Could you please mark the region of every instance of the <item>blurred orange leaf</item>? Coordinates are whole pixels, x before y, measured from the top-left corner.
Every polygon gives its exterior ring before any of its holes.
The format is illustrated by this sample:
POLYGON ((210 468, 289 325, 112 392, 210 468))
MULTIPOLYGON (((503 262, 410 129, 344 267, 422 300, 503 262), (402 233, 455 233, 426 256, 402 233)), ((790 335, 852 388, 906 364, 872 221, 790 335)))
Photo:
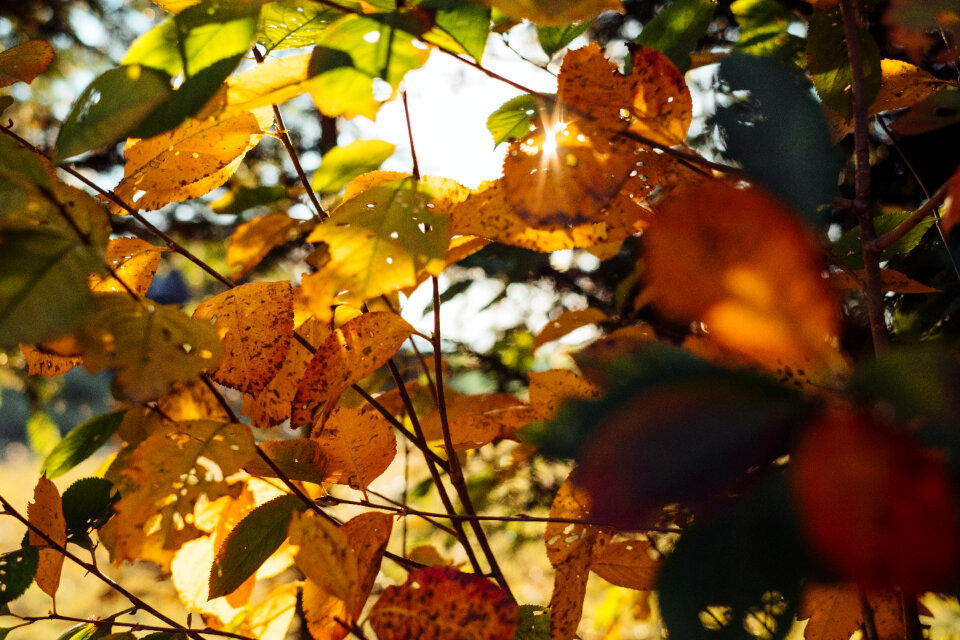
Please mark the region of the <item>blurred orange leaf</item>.
POLYGON ((567 399, 582 399, 597 398, 600 393, 599 389, 592 383, 571 370, 559 369, 554 369, 545 371, 529 373, 529 393, 530 405, 536 410, 538 419, 551 419, 563 401, 567 399))
POLYGON ((275 213, 253 219, 238 226, 231 236, 227 247, 226 260, 233 270, 232 277, 238 280, 259 264, 269 251, 285 242, 291 230, 297 227, 298 221, 283 213, 275 213))
POLYGON ((39 40, 31 40, 0 52, 0 88, 9 86, 17 82, 30 83, 46 69, 54 57, 54 49, 49 43, 39 40))
POLYGON ((555 319, 547 323, 535 337, 533 346, 535 350, 546 343, 556 340, 581 327, 605 321, 609 319, 605 313, 595 308, 588 308, 583 310, 565 311, 555 319))

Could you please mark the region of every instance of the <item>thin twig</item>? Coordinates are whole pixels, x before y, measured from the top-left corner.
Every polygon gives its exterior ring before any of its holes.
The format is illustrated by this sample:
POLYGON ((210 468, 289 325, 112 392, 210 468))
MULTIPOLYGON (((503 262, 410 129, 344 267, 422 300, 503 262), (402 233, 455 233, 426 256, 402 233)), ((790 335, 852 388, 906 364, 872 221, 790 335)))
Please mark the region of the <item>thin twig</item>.
POLYGON ((402 100, 404 108, 405 118, 412 159, 412 175, 418 182, 421 178, 418 160, 413 137, 410 114, 407 93, 406 89, 402 93, 402 100))
MULTIPOLYGON (((285 148, 299 178, 314 208, 313 215, 321 220, 328 218, 328 213, 324 210, 301 165, 297 151, 293 146, 288 134, 278 105, 273 103, 272 107, 276 123, 275 134, 285 148)), ((264 59, 256 45, 252 49, 258 64, 263 64, 264 59)))
POLYGON ((89 619, 72 616, 68 616, 52 612, 44 616, 23 616, 12 613, 8 615, 31 624, 48 620, 58 620, 67 622, 86 623, 101 626, 107 625, 127 628, 133 631, 147 631, 177 633, 182 633, 193 631, 206 635, 230 638, 238 640, 256 640, 247 636, 225 631, 208 628, 200 629, 190 629, 178 626, 162 626, 133 622, 122 622, 113 618, 89 619))
POLYGON ((903 221, 894 228, 876 239, 876 246, 882 251, 902 238, 921 222, 925 218, 936 211, 937 207, 942 203, 948 194, 950 181, 949 180, 938 188, 936 192, 920 207, 908 218, 903 221))
POLYGON ((888 346, 882 285, 879 262, 882 249, 878 245, 871 209, 871 197, 868 118, 863 58, 860 41, 858 19, 852 0, 841 0, 840 5, 851 68, 853 101, 855 148, 855 211, 860 225, 863 258, 866 274, 866 288, 865 293, 869 320, 875 353, 882 353, 888 346))

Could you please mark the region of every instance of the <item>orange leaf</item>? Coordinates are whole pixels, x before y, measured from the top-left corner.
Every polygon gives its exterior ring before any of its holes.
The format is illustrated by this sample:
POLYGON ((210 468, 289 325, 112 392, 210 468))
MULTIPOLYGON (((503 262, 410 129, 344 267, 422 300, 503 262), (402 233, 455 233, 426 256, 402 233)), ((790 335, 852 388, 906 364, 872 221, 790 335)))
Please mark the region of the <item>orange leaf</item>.
MULTIPOLYGON (((61 497, 54 483, 45 477, 40 477, 34 491, 34 501, 28 505, 28 519, 31 524, 44 533, 56 544, 63 548, 66 544, 66 524, 63 512, 61 497)), ((42 591, 53 598, 58 590, 64 558, 61 552, 51 547, 50 543, 32 529, 29 534, 29 545, 39 547, 39 562, 35 577, 35 581, 42 591)))
POLYGON ((825 415, 806 432, 794 455, 794 491, 805 532, 816 550, 846 576, 866 586, 898 587, 909 593, 939 589, 954 582, 960 562, 956 541, 960 535, 960 520, 955 492, 945 469, 934 453, 921 449, 893 426, 850 411, 836 410, 825 415))
POLYGON ((599 125, 613 131, 627 129, 662 144, 670 146, 683 143, 692 119, 692 98, 681 73, 668 57, 656 50, 639 46, 632 53, 632 73, 625 77, 617 71, 615 65, 604 57, 602 50, 595 43, 582 48, 567 53, 558 78, 558 95, 561 102, 595 118, 599 125))
MULTIPOLYGON (((891 269, 881 269, 880 272, 883 291, 905 294, 911 293, 922 294, 939 292, 939 290, 928 286, 914 280, 902 273, 891 269)), ((830 274, 829 283, 836 288, 850 290, 861 289, 861 285, 851 276, 842 270, 830 274)), ((865 269, 853 271, 864 283, 867 277, 865 269)))
POLYGON ((54 57, 54 49, 48 42, 37 40, 31 40, 1 52, 0 53, 0 88, 9 86, 17 82, 30 83, 45 70, 54 57))
POLYGON ((315 426, 311 437, 319 446, 319 454, 323 460, 325 481, 349 485, 357 489, 365 489, 367 485, 384 472, 396 456, 397 448, 396 439, 388 422, 379 412, 369 407, 358 409, 335 407, 326 421, 315 426))
POLYGON ((226 260, 233 270, 232 277, 238 280, 259 264, 269 251, 285 242, 291 230, 297 227, 298 221, 283 213, 275 213, 253 219, 238 226, 231 236, 227 247, 226 260))
MULTIPOLYGON (((243 411, 250 419, 254 426, 266 428, 278 425, 290 417, 291 405, 298 386, 313 356, 298 340, 293 340, 282 365, 273 378, 257 396, 244 395, 243 411)), ((310 318, 295 330, 315 347, 321 344, 331 332, 316 319, 310 318)))
POLYGON ((697 184, 666 200, 645 238, 645 254, 649 287, 645 292, 664 314, 680 322, 702 321, 715 342, 749 356, 772 369, 785 363, 800 363, 805 370, 836 366, 841 359, 834 346, 838 330, 838 312, 832 292, 822 278, 818 247, 791 211, 758 189, 738 189, 719 182, 697 184))
POLYGON ((157 406, 169 419, 175 422, 181 422, 195 420, 213 420, 221 422, 229 422, 229 415, 209 387, 200 380, 188 381, 190 382, 175 383, 169 393, 157 399, 157 406))
POLYGON ((306 578, 303 587, 303 610, 310 636, 315 640, 342 640, 350 633, 337 619, 345 623, 349 623, 351 616, 346 604, 343 600, 331 594, 313 580, 306 578))
POLYGON ((599 389, 589 381, 572 371, 563 369, 554 369, 541 372, 532 372, 528 375, 530 380, 529 391, 530 403, 536 411, 539 419, 550 419, 565 399, 582 399, 597 398, 599 394, 599 389))
POLYGON ((655 555, 651 555, 652 546, 648 540, 628 540, 610 541, 611 536, 599 536, 594 546, 592 558, 589 569, 611 584, 635 590, 655 590, 659 561, 655 555))
POLYGON ((20 348, 28 366, 28 375, 41 375, 47 377, 54 377, 67 372, 82 363, 82 358, 78 356, 64 356, 54 353, 47 352, 36 346, 21 344, 20 348))
POLYGON ((290 543, 299 547, 295 560, 297 567, 310 579, 317 583, 321 588, 345 602, 351 602, 355 588, 359 580, 357 554, 344 532, 336 525, 312 512, 308 512, 302 515, 295 514, 290 526, 290 543))
MULTIPOLYGON (((510 394, 501 393, 446 397, 446 406, 451 438, 455 450, 465 450, 478 448, 498 438, 509 438, 519 429, 536 419, 537 415, 531 406, 510 394)), ((439 411, 433 411, 420 419, 425 438, 429 441, 443 440, 443 434, 439 411)))
MULTIPOLYGON (((863 624, 863 608, 859 588, 853 583, 844 583, 831 585, 810 582, 804 588, 798 610, 798 620, 809 619, 804 630, 804 637, 810 640, 848 640, 863 624)), ((895 591, 871 591, 866 594, 874 615, 874 622, 879 640, 892 640, 905 637, 901 594, 895 591)))
POLYGON ((138 238, 122 237, 109 240, 106 251, 106 263, 118 277, 109 276, 102 278, 96 275, 89 275, 91 290, 95 292, 126 292, 124 284, 139 295, 145 295, 148 291, 160 261, 162 253, 168 251, 167 248, 155 246, 138 238))
POLYGON ((211 377, 219 383, 249 393, 257 393, 263 390, 275 376, 285 360, 293 334, 293 293, 288 281, 276 282, 260 282, 244 284, 201 302, 193 314, 194 318, 212 320, 223 345, 223 355, 211 377))
POLYGON ((603 322, 609 319, 605 313, 595 308, 588 308, 583 310, 565 311, 555 319, 547 323, 534 338, 533 348, 536 349, 546 343, 556 340, 581 327, 591 324, 603 322))
MULTIPOLYGON (((324 457, 317 442, 306 438, 295 438, 287 440, 268 440, 260 443, 260 447, 263 452, 286 477, 294 480, 312 482, 320 485, 324 480, 324 471, 327 465, 324 457)), ((262 477, 279 477, 270 465, 258 457, 254 457, 248 462, 244 470, 251 475, 262 477)))
POLYGON ((518 608, 508 594, 483 577, 462 573, 449 568, 431 567, 411 572, 403 585, 387 587, 371 609, 369 615, 370 623, 380 640, 407 640, 411 638, 422 640, 446 640, 450 638, 471 638, 475 640, 510 640, 515 634, 518 624, 518 608))
POLYGON ((386 312, 372 312, 356 317, 329 335, 316 351, 296 391, 291 414, 291 426, 295 428, 313 422, 316 415, 329 412, 329 405, 336 402, 344 390, 375 371, 394 355, 401 345, 415 330, 397 315, 386 312))

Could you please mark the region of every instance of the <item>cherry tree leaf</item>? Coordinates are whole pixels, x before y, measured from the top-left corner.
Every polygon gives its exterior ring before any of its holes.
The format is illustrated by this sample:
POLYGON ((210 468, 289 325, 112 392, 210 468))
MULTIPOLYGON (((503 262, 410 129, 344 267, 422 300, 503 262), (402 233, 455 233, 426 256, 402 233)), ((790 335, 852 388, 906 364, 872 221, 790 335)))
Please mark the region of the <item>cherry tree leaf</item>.
POLYGON ((414 637, 426 640, 438 640, 454 637, 469 637, 479 640, 511 640, 518 626, 518 611, 516 605, 508 594, 483 577, 462 573, 449 568, 431 567, 411 572, 403 585, 387 587, 369 612, 370 623, 380 640, 403 640, 414 637))
MULTIPOLYGON (((113 190, 117 197, 140 210, 154 210, 172 202, 179 202, 204 195, 223 184, 236 170, 246 153, 255 146, 272 123, 272 110, 266 108, 251 112, 242 112, 226 118, 192 118, 168 132, 146 139, 129 139, 125 149, 124 180, 113 190)), ((111 208, 114 213, 123 214, 124 210, 115 206, 111 208)))
POLYGON ((397 450, 396 439, 388 422, 379 412, 370 408, 352 409, 337 407, 324 422, 315 426, 311 437, 319 446, 319 455, 323 462, 323 477, 325 481, 348 485, 356 489, 363 489, 384 472, 396 456, 397 450))
POLYGON ((555 319, 547 323, 534 338, 533 348, 537 349, 544 344, 556 340, 581 327, 605 321, 609 319, 605 313, 595 308, 588 308, 583 310, 565 311, 555 319))
MULTIPOLYGON (((446 402, 447 415, 452 442, 455 450, 466 450, 478 448, 496 439, 513 437, 516 431, 536 419, 538 415, 534 408, 512 395, 503 393, 467 395, 447 397, 446 402)), ((421 418, 421 425, 425 439, 434 441, 443 439, 441 420, 439 411, 434 411, 421 418)))
POLYGON ((20 344, 20 348, 28 366, 28 375, 39 375, 47 377, 54 377, 62 374, 82 364, 82 358, 75 356, 65 356, 44 350, 43 348, 25 344, 20 344))
POLYGON ((38 550, 32 546, 28 546, 0 555, 0 606, 21 597, 33 582, 38 566, 38 550))
POLYGON ((253 219, 238 226, 231 236, 228 244, 226 258, 233 271, 232 275, 234 279, 241 278, 258 265, 263 258, 274 248, 284 243, 288 238, 291 231, 297 227, 298 222, 284 213, 275 213, 253 219))
POLYGON ((536 410, 538 419, 551 419, 565 399, 589 399, 599 397, 600 391, 597 386, 573 371, 561 369, 554 369, 540 372, 532 372, 528 375, 530 380, 529 391, 530 405, 536 410))
MULTIPOLYGON (((324 482, 324 471, 328 467, 317 441, 306 438, 297 438, 288 440, 268 440, 260 443, 260 448, 288 479, 310 482, 317 484, 324 482)), ((277 472, 261 458, 257 457, 252 459, 246 466, 245 471, 253 476, 266 477, 278 477, 277 472)))
POLYGON ((343 392, 353 384, 374 372, 391 358, 400 346, 415 330, 397 315, 387 312, 373 312, 358 316, 330 334, 317 350, 309 364, 297 388, 291 413, 291 426, 296 428, 314 422, 315 415, 330 412, 330 403, 335 403, 343 392))
POLYGON ((0 52, 0 88, 9 86, 17 82, 30 83, 46 69, 54 57, 54 49, 49 43, 39 40, 31 40, 0 52))
POLYGON ((536 24, 553 25, 563 25, 584 20, 591 20, 604 11, 609 10, 616 11, 620 9, 620 4, 615 0, 481 0, 481 4, 488 6, 494 6, 507 15, 518 20, 525 19, 536 24))
POLYGON ((360 580, 356 549, 351 545, 347 535, 336 525, 312 512, 307 512, 301 516, 295 517, 290 526, 290 543, 299 547, 295 560, 297 566, 306 577, 318 584, 321 588, 345 602, 351 602, 355 588, 360 580))
POLYGON ((121 476, 133 485, 115 506, 116 515, 112 522, 115 532, 117 558, 136 559, 149 547, 159 550, 179 548, 183 543, 198 536, 199 532, 190 522, 196 502, 202 495, 213 501, 229 489, 213 478, 228 476, 239 471, 254 453, 253 437, 248 427, 240 424, 209 421, 193 421, 174 424, 151 435, 136 447, 121 476))
POLYGON ((325 243, 327 259, 319 271, 348 293, 348 299, 358 303, 370 298, 415 284, 418 270, 424 269, 437 274, 445 265, 444 257, 449 243, 449 219, 432 211, 432 194, 427 187, 410 180, 401 180, 375 186, 348 199, 332 212, 329 219, 315 228, 308 238, 308 242, 325 243))
POLYGON ((45 458, 41 467, 41 473, 48 478, 54 478, 59 477, 85 460, 110 439, 119 427, 123 419, 124 412, 119 411, 96 416, 78 425, 59 441, 45 458))
MULTIPOLYGON (((573 639, 581 617, 587 581, 595 543, 599 530, 596 526, 559 522, 548 522, 545 531, 546 550, 549 561, 556 570, 550 604, 551 639, 573 639)), ((550 518, 577 519, 586 518, 590 508, 590 496, 586 491, 574 485, 568 477, 560 487, 550 510, 550 518)))
POLYGON ((371 139, 355 140, 347 145, 334 147, 323 156, 321 163, 311 179, 311 185, 315 191, 325 193, 338 191, 353 179, 363 174, 376 169, 394 153, 395 145, 381 140, 371 139))
POLYGON ((222 422, 229 422, 229 415, 216 396, 203 381, 195 379, 172 384, 171 391, 156 400, 157 406, 167 418, 176 422, 196 420, 212 420, 222 422))
MULTIPOLYGON (((928 286, 910 278, 901 272, 885 268, 880 270, 882 290, 901 294, 914 293, 935 293, 940 290, 928 286)), ((829 283, 837 288, 850 290, 862 288, 860 282, 865 282, 867 278, 865 269, 853 271, 859 277, 860 283, 845 271, 838 271, 830 274, 829 283)))
MULTIPOLYGON (((66 525, 61 497, 54 483, 45 477, 41 477, 34 489, 33 501, 28 506, 27 512, 29 523, 47 535, 54 544, 65 547, 67 539, 66 525)), ((35 580, 42 591, 53 598, 59 588, 64 555, 53 547, 46 539, 31 529, 29 535, 30 544, 39 548, 39 558, 35 580)))
POLYGON ((594 547, 589 569, 611 584, 631 589, 650 591, 655 589, 659 562, 656 556, 651 554, 655 551, 648 540, 622 540, 612 541, 610 535, 598 536, 594 547))
POLYGON ((163 253, 170 249, 151 244, 138 238, 128 237, 113 238, 107 243, 106 254, 107 264, 118 277, 110 275, 102 278, 95 275, 90 277, 90 287, 92 291, 101 293, 126 291, 127 287, 138 295, 145 295, 149 289, 163 253))
POLYGON ((133 300, 125 294, 100 294, 97 300, 98 313, 77 337, 83 354, 85 368, 93 372, 108 369, 115 369, 115 381, 125 395, 136 402, 155 399, 165 394, 173 383, 193 378, 217 363, 221 350, 220 343, 213 327, 208 323, 190 318, 175 308, 161 306, 148 300, 133 300))
POLYGON ((304 4, 296 0, 283 0, 266 4, 262 7, 259 19, 257 41, 265 46, 267 54, 273 50, 304 47, 317 44, 324 29, 334 20, 342 15, 340 11, 317 4, 304 4))
POLYGON ((244 284, 205 300, 198 305, 193 315, 195 319, 212 320, 223 347, 223 355, 211 376, 220 384, 254 394, 262 391, 273 378, 285 360, 293 335, 293 294, 289 282, 258 282, 244 284))

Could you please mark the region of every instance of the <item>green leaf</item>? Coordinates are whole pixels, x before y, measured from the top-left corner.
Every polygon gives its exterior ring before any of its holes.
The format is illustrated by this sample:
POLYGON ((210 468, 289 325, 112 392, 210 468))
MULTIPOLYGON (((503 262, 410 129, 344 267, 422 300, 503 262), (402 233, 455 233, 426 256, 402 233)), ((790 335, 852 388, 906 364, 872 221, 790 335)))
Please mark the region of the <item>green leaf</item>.
POLYGON ((326 7, 318 3, 305 3, 300 0, 281 0, 264 5, 261 10, 257 31, 256 41, 265 46, 267 53, 280 49, 305 47, 314 45, 318 43, 325 28, 344 14, 340 11, 326 7))
POLYGON ((747 55, 776 57, 788 62, 796 60, 803 50, 805 40, 788 32, 788 28, 795 18, 789 9, 776 0, 737 0, 729 6, 740 27, 739 39, 734 46, 734 50, 747 55))
MULTIPOLYGON (((853 269, 863 269, 863 262, 860 225, 858 225, 845 233, 838 241, 833 244, 833 252, 843 263, 853 269)), ((899 240, 886 248, 881 255, 880 260, 885 261, 889 260, 897 255, 909 253, 917 246, 929 228, 934 225, 936 219, 932 216, 928 216, 921 221, 899 240)), ((877 215, 873 219, 876 235, 880 236, 892 230, 912 215, 911 211, 904 211, 877 215)))
POLYGON ((19 178, 36 185, 49 186, 49 179, 40 161, 35 153, 23 147, 7 136, 1 136, 0 141, 0 175, 4 175, 19 178))
POLYGON ((549 26, 536 26, 537 38, 540 45, 548 57, 552 58, 556 53, 571 43, 577 37, 586 31, 590 27, 591 22, 583 22, 583 23, 561 27, 549 26))
POLYGON ((73 483, 63 494, 63 508, 67 531, 68 542, 74 543, 92 551, 94 547, 89 535, 90 531, 100 529, 113 515, 113 504, 119 500, 119 493, 115 491, 112 482, 103 478, 83 478, 73 483))
POLYGON ((103 73, 88 86, 74 104, 59 133, 56 145, 55 161, 59 162, 85 152, 114 143, 124 138, 156 108, 171 96, 170 77, 164 72, 139 65, 131 65, 109 70, 103 73))
POLYGON ((94 417, 75 427, 62 439, 56 445, 42 463, 41 472, 51 479, 59 477, 86 459, 110 439, 122 422, 124 411, 119 411, 94 417))
POLYGON ((685 72, 690 66, 690 52, 696 49, 697 43, 705 34, 712 20, 716 5, 715 0, 677 0, 669 4, 644 26, 640 35, 635 39, 635 43, 662 51, 674 63, 681 72, 685 72))
MULTIPOLYGON (((808 25, 807 44, 807 69, 813 80, 814 86, 823 103, 848 120, 852 119, 852 75, 842 18, 838 9, 828 13, 815 9, 808 25)), ((867 29, 862 29, 859 35, 863 59, 865 98, 867 105, 871 104, 879 92, 881 81, 880 51, 875 40, 867 29)))
POLYGON ((518 607, 519 617, 519 621, 516 633, 512 640, 550 640, 551 636, 550 627, 550 613, 547 607, 536 605, 521 605, 518 607))
POLYGON ((27 589, 33 581, 37 569, 39 553, 36 547, 27 546, 0 556, 0 604, 5 604, 19 598, 27 589))
POLYGON ((0 640, 5 640, 9 634, 13 629, 7 628, 0 628, 0 640))
POLYGON ((839 166, 827 123, 821 106, 811 94, 809 82, 804 75, 773 58, 732 55, 721 61, 719 75, 730 91, 749 91, 749 98, 717 110, 716 121, 726 146, 724 153, 726 158, 737 162, 762 185, 791 205, 809 221, 820 221, 819 206, 829 202, 835 193, 839 166))
POLYGON ((487 127, 493 137, 495 146, 503 142, 515 139, 521 139, 529 135, 533 127, 533 119, 538 116, 539 105, 535 97, 525 94, 508 100, 489 116, 487 120, 487 127))
POLYGON ((93 312, 92 299, 86 280, 88 272, 100 270, 102 264, 88 247, 80 243, 73 233, 67 234, 55 229, 0 229, 0 348, 14 347, 19 343, 36 344, 77 329, 93 312))
POLYGON ((339 146, 332 149, 323 156, 321 164, 312 177, 311 184, 314 190, 321 193, 329 193, 338 191, 352 179, 377 168, 392 155, 395 149, 395 145, 381 140, 371 139, 369 140, 356 140, 345 146, 339 146))
POLYGON ((245 516, 230 533, 219 549, 211 569, 209 584, 209 598, 211 599, 230 594, 242 585, 280 546, 286 540, 293 511, 302 511, 306 507, 298 497, 291 495, 286 495, 274 499, 258 507, 245 516))
POLYGON ((60 636, 57 640, 91 640, 98 635, 97 634, 100 627, 93 623, 83 623, 70 628, 60 636))
POLYGON ((36 455, 41 456, 48 454, 60 439, 60 431, 56 422, 46 413, 42 411, 34 411, 28 420, 25 429, 30 450, 36 455))
MULTIPOLYGON (((434 20, 435 26, 449 36, 457 46, 452 49, 460 48, 477 61, 481 61, 490 30, 491 9, 463 0, 424 0, 418 4, 422 7, 436 9, 434 20)), ((433 41, 435 36, 433 30, 424 35, 426 40, 433 41)))
POLYGON ((658 578, 660 612, 670 636, 687 640, 754 640, 759 637, 775 640, 785 637, 792 625, 806 560, 802 544, 797 535, 798 525, 790 508, 790 493, 784 478, 776 476, 718 517, 697 522, 683 533, 673 551, 667 556, 658 578))

